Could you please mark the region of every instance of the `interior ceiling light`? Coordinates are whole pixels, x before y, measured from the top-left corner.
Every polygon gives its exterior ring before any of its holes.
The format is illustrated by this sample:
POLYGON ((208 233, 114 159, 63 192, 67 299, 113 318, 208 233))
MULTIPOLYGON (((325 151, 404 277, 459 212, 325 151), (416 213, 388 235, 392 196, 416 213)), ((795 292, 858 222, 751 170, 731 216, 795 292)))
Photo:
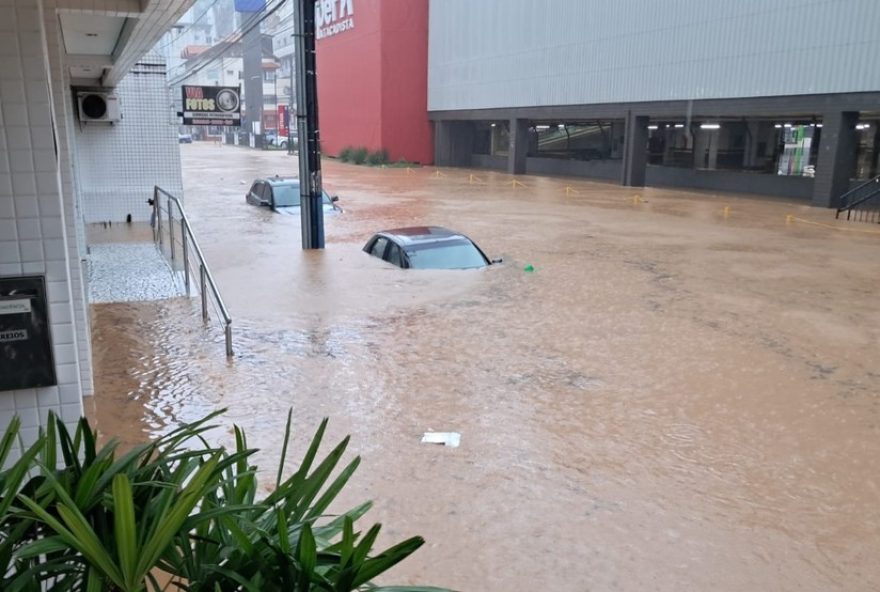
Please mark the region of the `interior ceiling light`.
POLYGON ((774 127, 775 128, 779 129, 783 127, 782 124, 775 124, 774 127))
POLYGON ((680 128, 684 128, 684 124, 674 124, 674 127, 680 129, 680 128))
POLYGON ((787 123, 783 124, 783 127, 787 128, 791 128, 792 126, 792 124, 790 123, 787 123))
POLYGON ((657 130, 658 128, 658 126, 656 125, 649 125, 648 124, 647 129, 652 130, 657 130))
POLYGON ((720 124, 716 123, 705 123, 700 125, 701 130, 702 129, 709 130, 716 130, 721 128, 720 124))

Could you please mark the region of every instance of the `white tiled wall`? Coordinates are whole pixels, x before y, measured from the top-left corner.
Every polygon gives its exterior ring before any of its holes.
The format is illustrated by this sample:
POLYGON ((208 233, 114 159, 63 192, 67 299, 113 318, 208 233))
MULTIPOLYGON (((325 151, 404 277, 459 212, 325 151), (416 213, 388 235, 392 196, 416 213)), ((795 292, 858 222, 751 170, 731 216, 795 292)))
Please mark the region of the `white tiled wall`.
POLYGON ((43 27, 44 17, 41 4, 32 0, 0 0, 0 275, 46 275, 58 386, 0 393, 0 429, 4 429, 12 416, 17 413, 22 419, 25 445, 36 436, 38 427, 50 409, 59 413, 71 425, 83 414, 79 338, 84 326, 77 332, 72 272, 79 262, 70 260, 70 241, 76 242, 69 234, 63 196, 62 170, 64 165, 57 156, 54 139, 59 118, 52 101, 53 83, 49 61, 49 51, 58 51, 56 35, 46 35, 43 27))
POLYGON ((177 135, 178 125, 169 88, 166 83, 164 62, 158 55, 148 55, 142 58, 116 88, 115 93, 119 98, 123 120, 115 124, 78 124, 75 132, 80 185, 85 220, 90 223, 104 221, 123 222, 130 213, 134 221, 149 221, 151 210, 146 201, 151 195, 155 184, 182 198, 181 164, 177 135))
POLYGON ((66 232, 68 237, 67 246, 70 271, 77 345, 80 365, 80 377, 84 396, 94 393, 92 369, 90 327, 86 295, 87 291, 85 265, 82 255, 86 252, 82 219, 79 213, 79 202, 75 179, 75 170, 72 163, 70 133, 73 118, 72 105, 68 91, 70 84, 68 71, 63 66, 63 46, 59 20, 55 13, 56 0, 43 0, 44 29, 53 91, 53 104, 56 120, 56 141, 58 145, 66 232))

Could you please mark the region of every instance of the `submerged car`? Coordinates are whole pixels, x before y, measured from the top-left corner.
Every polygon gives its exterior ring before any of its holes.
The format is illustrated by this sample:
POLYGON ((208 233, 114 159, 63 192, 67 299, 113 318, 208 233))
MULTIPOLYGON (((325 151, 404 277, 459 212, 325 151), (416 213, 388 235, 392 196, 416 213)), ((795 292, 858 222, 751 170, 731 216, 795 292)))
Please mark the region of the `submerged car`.
MULTIPOLYGON (((252 185, 245 197, 248 204, 270 207, 274 211, 284 214, 299 215, 301 206, 300 197, 300 183, 298 178, 285 178, 277 177, 257 179, 252 185)), ((331 196, 324 190, 322 202, 324 213, 340 212, 341 208, 337 204, 339 196, 331 196)))
POLYGON ((366 244, 362 250, 401 268, 426 269, 468 269, 485 267, 502 261, 489 259, 478 246, 465 235, 446 228, 434 226, 425 226, 394 229, 376 233, 366 244))
POLYGON ((185 133, 179 133, 178 135, 178 139, 179 143, 186 143, 190 144, 193 142, 193 138, 191 134, 185 133))

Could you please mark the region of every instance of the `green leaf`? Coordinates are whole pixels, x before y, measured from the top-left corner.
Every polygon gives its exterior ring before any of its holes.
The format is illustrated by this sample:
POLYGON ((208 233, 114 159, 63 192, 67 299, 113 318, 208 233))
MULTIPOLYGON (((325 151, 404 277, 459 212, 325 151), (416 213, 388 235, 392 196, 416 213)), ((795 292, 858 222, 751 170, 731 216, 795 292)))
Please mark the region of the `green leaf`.
POLYGON ((114 526, 115 540, 120 568, 127 587, 132 590, 138 580, 142 579, 143 574, 136 573, 136 569, 138 564, 137 529, 132 491, 130 482, 126 474, 116 474, 113 480, 112 489, 114 513, 114 526))

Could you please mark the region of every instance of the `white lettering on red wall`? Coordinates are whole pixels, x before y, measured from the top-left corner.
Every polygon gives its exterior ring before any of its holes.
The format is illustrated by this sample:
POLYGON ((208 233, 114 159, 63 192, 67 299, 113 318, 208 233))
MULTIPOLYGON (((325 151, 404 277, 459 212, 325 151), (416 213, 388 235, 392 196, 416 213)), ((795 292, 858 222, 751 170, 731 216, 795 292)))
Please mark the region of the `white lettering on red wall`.
POLYGON ((341 33, 354 28, 353 7, 353 0, 317 0, 315 3, 315 11, 317 39, 321 39, 341 33))

